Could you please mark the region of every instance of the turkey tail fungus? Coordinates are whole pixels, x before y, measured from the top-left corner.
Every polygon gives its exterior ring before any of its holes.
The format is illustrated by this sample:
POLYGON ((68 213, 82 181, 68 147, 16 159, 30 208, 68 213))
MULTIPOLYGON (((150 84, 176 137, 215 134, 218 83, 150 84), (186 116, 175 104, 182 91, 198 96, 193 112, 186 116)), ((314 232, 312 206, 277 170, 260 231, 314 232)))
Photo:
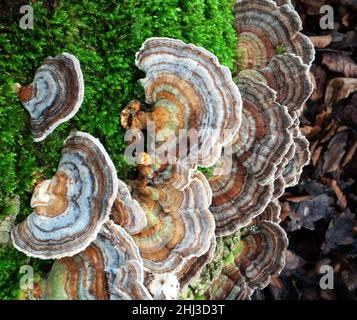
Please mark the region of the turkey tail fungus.
POLYGON ((78 59, 72 55, 67 53, 63 53, 53 57, 48 57, 43 64, 36 71, 33 82, 31 84, 24 86, 17 84, 16 93, 23 105, 29 113, 31 118, 31 129, 35 141, 38 142, 43 140, 57 128, 61 124, 72 118, 78 111, 82 103, 84 94, 84 83, 82 73, 78 59))

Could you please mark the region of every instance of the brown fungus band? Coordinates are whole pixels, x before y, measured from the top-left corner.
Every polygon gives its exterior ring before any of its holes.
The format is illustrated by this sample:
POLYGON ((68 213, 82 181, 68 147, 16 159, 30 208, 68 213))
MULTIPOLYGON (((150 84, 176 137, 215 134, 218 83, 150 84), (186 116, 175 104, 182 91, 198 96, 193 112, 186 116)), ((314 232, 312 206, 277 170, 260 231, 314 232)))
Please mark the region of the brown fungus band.
POLYGON ((298 183, 304 167, 309 163, 310 159, 309 143, 307 139, 302 135, 299 129, 296 128, 294 138, 295 147, 295 152, 294 156, 288 163, 284 169, 282 173, 282 177, 283 177, 286 184, 286 187, 290 187, 294 186, 298 183))
POLYGON ((283 180, 276 181, 276 174, 282 161, 289 152, 293 143, 293 137, 290 129, 293 123, 285 106, 276 103, 274 91, 265 84, 254 80, 248 77, 239 77, 237 80, 243 101, 242 124, 240 129, 232 144, 233 156, 224 156, 216 163, 217 173, 209 180, 213 195, 212 204, 210 208, 215 218, 216 224, 216 236, 224 236, 230 234, 250 223, 251 219, 262 213, 273 198, 281 195, 285 185, 281 185, 279 190, 274 191, 274 185, 283 180))
POLYGON ((131 300, 153 299, 143 284, 144 278, 144 273, 142 261, 137 247, 130 236, 120 227, 110 221, 104 224, 95 241, 82 252, 74 256, 60 259, 55 261, 46 279, 40 281, 35 294, 35 298, 45 300, 131 300))
MULTIPOLYGON (((144 43, 136 56, 136 66, 147 74, 141 81, 146 95, 146 102, 152 106, 152 112, 143 112, 137 102, 130 104, 122 113, 121 122, 125 129, 131 129, 142 130, 147 128, 150 121, 155 124, 155 147, 157 151, 164 143, 168 143, 168 147, 173 153, 179 165, 193 167, 197 165, 205 167, 213 165, 220 156, 223 147, 229 143, 238 131, 241 121, 241 115, 242 103, 238 88, 232 80, 231 74, 228 68, 219 64, 217 57, 203 48, 174 39, 166 38, 149 38, 144 43), (178 153, 176 149, 178 143, 184 141, 188 146, 187 151, 178 153), (183 129, 188 137, 179 136, 183 129), (192 142, 190 134, 192 133, 197 141, 192 142), (173 141, 171 146, 169 141, 173 141)), ((189 182, 187 177, 177 183, 183 189, 189 182)))
POLYGON ((77 132, 67 138, 61 153, 61 159, 56 173, 52 179, 43 181, 36 187, 30 204, 34 208, 34 212, 12 230, 12 239, 15 247, 29 256, 45 259, 57 259, 62 257, 71 256, 84 250, 96 237, 102 225, 107 221, 118 190, 118 180, 115 168, 113 163, 100 141, 87 133, 77 132))
POLYGON ((299 16, 292 6, 286 4, 279 7, 273 0, 237 0, 234 6, 235 21, 234 22, 237 34, 239 39, 237 49, 239 56, 237 60, 237 66, 239 70, 254 69, 259 69, 267 66, 275 55, 281 52, 294 54, 301 57, 305 65, 310 66, 314 58, 314 48, 308 37, 299 32, 302 28, 302 24, 299 16))
POLYGON ((258 82, 248 77, 239 77, 237 80, 243 101, 242 124, 238 133, 232 142, 233 152, 260 184, 265 185, 271 183, 276 173, 278 164, 282 161, 283 156, 287 153, 293 141, 291 132, 289 130, 293 123, 286 107, 276 102, 276 96, 275 92, 262 82, 258 82))
POLYGON ((303 63, 300 57, 293 54, 281 54, 273 57, 268 66, 265 67, 258 70, 244 70, 240 72, 240 76, 244 75, 249 76, 257 80, 265 83, 277 93, 276 100, 279 104, 286 106, 291 117, 295 119, 300 116, 304 104, 311 94, 313 89, 313 88, 309 73, 309 67, 303 63))
POLYGON ((114 202, 111 213, 111 219, 117 224, 124 228, 130 235, 136 234, 143 230, 147 223, 147 219, 146 215, 144 211, 140 205, 136 200, 132 198, 130 191, 127 185, 123 182, 119 180, 118 194, 114 202))
POLYGON ((216 236, 223 236, 228 235, 250 223, 251 219, 263 212, 265 208, 272 198, 273 188, 273 184, 264 185, 260 185, 256 180, 252 174, 250 174, 240 161, 234 155, 232 159, 221 158, 218 163, 232 161, 229 174, 216 175, 209 180, 213 195, 210 209, 214 217, 216 224, 216 236))
POLYGON ((190 185, 184 190, 180 191, 172 187, 168 188, 149 187, 139 188, 138 192, 135 196, 140 203, 146 213, 148 222, 146 227, 139 233, 133 236, 134 241, 138 245, 145 269, 153 273, 160 273, 177 272, 186 260, 196 256, 200 256, 206 253, 210 246, 210 240, 214 235, 215 223, 212 215, 208 208, 211 203, 211 191, 205 178, 201 173, 196 173, 190 185))
POLYGON ((210 286, 205 293, 205 298, 212 299, 244 300, 249 299, 255 289, 261 289, 265 287, 269 284, 271 277, 279 274, 285 265, 285 252, 287 248, 288 242, 285 232, 279 225, 273 222, 264 220, 262 221, 256 221, 255 227, 250 229, 243 235, 239 246, 234 253, 232 261, 227 262, 218 277, 213 280, 210 286))
POLYGON ((189 285, 191 283, 198 279, 201 273, 206 265, 211 262, 214 256, 216 247, 216 238, 214 235, 211 240, 211 244, 209 250, 203 255, 198 257, 194 257, 184 263, 183 267, 181 269, 176 275, 178 279, 180 286, 180 292, 183 292, 189 285))
POLYGON ((38 142, 43 140, 54 131, 56 127, 72 118, 77 112, 82 103, 84 94, 84 83, 82 73, 78 59, 72 55, 67 53, 63 53, 53 57, 48 57, 43 64, 37 70, 32 83, 25 86, 18 85, 16 92, 23 105, 29 113, 31 118, 31 129, 35 141, 38 142))

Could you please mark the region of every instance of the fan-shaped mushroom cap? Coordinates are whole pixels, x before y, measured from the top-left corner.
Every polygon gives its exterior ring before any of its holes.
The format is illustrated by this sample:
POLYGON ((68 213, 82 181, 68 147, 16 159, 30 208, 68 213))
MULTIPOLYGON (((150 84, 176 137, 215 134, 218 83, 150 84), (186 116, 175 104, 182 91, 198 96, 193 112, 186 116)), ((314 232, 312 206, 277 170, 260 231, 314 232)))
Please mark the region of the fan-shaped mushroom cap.
POLYGON ((272 199, 278 199, 283 195, 285 191, 286 185, 284 178, 280 174, 274 181, 274 189, 272 197, 272 199))
POLYGON ((129 235, 120 227, 110 221, 104 224, 96 240, 82 252, 74 256, 56 260, 46 280, 41 281, 40 288, 40 298, 48 300, 81 300, 130 299, 151 299, 150 295, 143 284, 144 274, 142 262, 137 247, 129 235))
POLYGON ((234 262, 238 267, 244 277, 246 282, 251 289, 261 289, 265 287, 269 284, 271 276, 274 276, 280 273, 285 264, 285 252, 288 246, 288 242, 285 231, 276 223, 268 221, 262 221, 259 226, 257 231, 253 232, 242 239, 242 248, 239 253, 235 256, 234 262))
POLYGON ((141 260, 131 260, 126 262, 118 269, 114 271, 114 276, 113 291, 111 292, 110 299, 113 300, 152 300, 153 298, 143 283, 144 279, 143 265, 141 260))
POLYGON ((234 6, 235 22, 235 27, 239 38, 238 45, 238 50, 240 57, 237 62, 239 70, 252 69, 259 69, 268 65, 270 61, 276 54, 280 50, 286 53, 291 53, 301 57, 305 65, 311 65, 314 58, 314 48, 308 37, 299 32, 302 28, 302 24, 299 16, 290 5, 283 5, 279 7, 273 0, 237 0, 234 6))
POLYGON ((296 129, 294 134, 295 152, 294 156, 283 170, 282 175, 286 183, 286 187, 290 187, 294 186, 298 183, 304 167, 309 163, 310 159, 309 143, 307 139, 302 135, 299 129, 296 129))
POLYGON ((208 251, 210 244, 210 240, 214 233, 215 224, 212 214, 208 209, 212 200, 208 197, 211 193, 209 186, 205 178, 201 173, 197 173, 190 184, 185 190, 181 191, 165 185, 163 188, 155 187, 145 187, 142 189, 138 188, 138 194, 135 195, 147 215, 148 223, 146 227, 139 233, 132 236, 138 246, 146 269, 153 273, 160 273, 177 272, 186 260, 196 256, 200 256, 204 254, 208 251))
POLYGON ((145 212, 137 201, 133 199, 127 185, 123 182, 119 180, 118 186, 119 184, 118 194, 114 202, 111 213, 111 219, 117 224, 124 228, 131 235, 139 233, 147 224, 147 220, 145 212))
POLYGON ((32 83, 26 86, 18 86, 16 92, 22 103, 29 113, 31 117, 31 129, 36 142, 43 140, 61 124, 67 121, 75 115, 83 101, 84 91, 84 84, 83 77, 79 62, 73 55, 66 53, 62 53, 53 58, 49 57, 45 60, 44 64, 39 67, 36 72, 32 83))
POLYGON ((118 180, 114 165, 100 141, 87 133, 77 132, 68 137, 65 141, 60 162, 55 176, 50 180, 46 180, 37 186, 33 195, 31 202, 34 212, 26 220, 14 227, 12 231, 12 240, 15 247, 29 256, 37 257, 43 259, 58 259, 62 257, 71 256, 84 250, 96 237, 102 225, 107 221, 118 190, 118 180))
POLYGON ((216 238, 214 235, 211 240, 211 244, 209 250, 203 255, 199 257, 194 257, 184 263, 183 267, 179 271, 176 275, 179 281, 180 285, 180 292, 184 291, 190 283, 194 282, 200 275, 204 267, 210 262, 211 262, 214 256, 216 247, 216 238))
POLYGON ((263 81, 272 89, 277 93, 276 100, 278 103, 287 107, 290 115, 294 119, 300 115, 303 105, 312 93, 313 87, 309 73, 309 69, 307 65, 304 64, 301 58, 293 54, 282 54, 273 57, 268 66, 265 67, 258 70, 244 70, 239 74, 250 76, 259 81, 263 81))
POLYGON ((263 213, 259 215, 255 218, 252 221, 251 225, 259 226, 262 221, 270 221, 278 224, 281 222, 280 215, 281 211, 281 207, 279 201, 277 200, 272 200, 267 206, 263 213))
POLYGON ((222 147, 228 144, 238 131, 241 121, 241 115, 242 103, 239 91, 232 79, 231 74, 228 68, 219 64, 217 57, 203 48, 174 39, 166 38, 149 38, 144 43, 136 56, 136 66, 147 74, 141 82, 146 94, 146 102, 153 105, 153 112, 141 112, 139 104, 131 104, 122 113, 122 124, 133 129, 145 129, 149 121, 155 122, 156 149, 172 132, 176 139, 171 147, 176 149, 176 145, 180 140, 180 130, 194 130, 199 142, 190 144, 188 152, 177 156, 178 163, 185 164, 196 164, 200 166, 212 166, 220 156, 222 147))
POLYGON ((237 158, 233 156, 234 158, 227 160, 223 156, 216 165, 224 167, 224 162, 228 162, 232 160, 232 167, 229 174, 219 175, 212 177, 209 181, 213 195, 212 200, 212 204, 210 208, 216 222, 216 236, 222 236, 230 234, 249 223, 251 219, 263 212, 268 203, 271 201, 273 190, 273 184, 264 185, 260 185, 252 174, 250 174, 237 158))
POLYGON ((233 261, 226 264, 223 268, 221 273, 212 283, 206 292, 205 297, 211 299, 249 299, 254 289, 261 289, 268 285, 271 277, 279 274, 283 268, 285 263, 285 252, 287 248, 288 242, 285 232, 278 224, 268 221, 255 221, 256 224, 240 242, 239 249, 234 255, 233 261))
MULTIPOLYGON (((286 153, 277 167, 277 170, 275 176, 277 177, 281 176, 283 171, 288 164, 290 160, 294 157, 296 150, 296 145, 294 141, 290 146, 290 147, 287 153, 286 153)), ((294 140, 294 135, 296 135, 296 130, 291 128, 290 131, 292 132, 293 138, 293 142, 294 140)))
POLYGON ((273 181, 277 169, 277 165, 281 162, 283 157, 288 151, 290 146, 293 142, 291 133, 289 129, 293 123, 289 115, 286 107, 275 102, 276 95, 273 90, 263 83, 254 80, 248 77, 238 77, 238 86, 241 92, 243 100, 242 124, 239 132, 232 142, 235 156, 239 157, 244 165, 260 184, 267 184, 273 181))

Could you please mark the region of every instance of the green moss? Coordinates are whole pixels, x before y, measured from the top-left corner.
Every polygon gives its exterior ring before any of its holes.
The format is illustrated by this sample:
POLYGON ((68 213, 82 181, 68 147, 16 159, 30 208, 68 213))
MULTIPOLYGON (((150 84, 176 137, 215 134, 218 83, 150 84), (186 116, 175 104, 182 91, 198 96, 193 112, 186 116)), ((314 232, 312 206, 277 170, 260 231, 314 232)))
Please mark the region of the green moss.
POLYGON ((204 174, 207 180, 208 180, 213 177, 213 175, 214 167, 202 168, 204 167, 199 167, 198 170, 204 174))
POLYGON ((221 273, 224 266, 234 262, 234 255, 238 253, 241 247, 241 234, 239 230, 232 234, 232 235, 220 238, 217 239, 215 252, 213 260, 204 267, 198 279, 188 286, 188 288, 184 291, 180 297, 180 299, 185 300, 193 300, 199 297, 203 298, 205 293, 212 283, 221 273))
POLYGON ((283 44, 279 44, 275 49, 275 52, 277 55, 282 54, 284 53, 286 49, 283 44))
POLYGON ((234 262, 234 255, 231 251, 226 258, 224 260, 224 264, 226 265, 230 264, 234 262))
POLYGON ((27 263, 27 258, 22 254, 16 250, 12 248, 6 248, 0 249, 0 299, 16 299, 19 292, 19 288, 20 274, 18 274, 19 266, 27 263))
MULTIPOLYGON (((42 176, 51 177, 55 171, 59 160, 62 143, 72 129, 76 129, 89 132, 102 141, 116 165, 119 177, 124 178, 133 170, 125 162, 123 155, 125 147, 119 116, 120 112, 132 98, 143 99, 143 91, 137 80, 144 76, 134 65, 135 54, 145 39, 152 36, 164 36, 176 38, 202 46, 216 54, 221 63, 232 69, 236 38, 232 25, 233 17, 231 7, 231 0, 154 0, 150 1, 130 0, 77 0, 61 0, 57 6, 49 12, 45 5, 49 2, 39 0, 34 3, 30 2, 34 10, 34 29, 24 30, 19 27, 20 14, 18 8, 12 8, 1 17, 0 32, 0 163, 0 212, 6 214, 4 199, 16 193, 21 197, 21 207, 19 220, 24 219, 31 211, 29 203, 32 190, 37 179, 42 176), (29 126, 29 116, 14 94, 14 83, 25 84, 31 82, 35 71, 47 56, 53 56, 64 51, 72 53, 80 60, 85 82, 85 94, 84 101, 77 115, 70 121, 60 126, 44 141, 40 143, 33 142, 29 126)), ((11 249, 11 254, 0 254, 0 299, 13 298, 17 295, 18 269, 24 259, 23 255, 11 249)))
POLYGON ((22 253, 18 251, 14 248, 8 247, 0 247, 0 300, 9 300, 18 298, 20 294, 20 279, 25 274, 21 274, 20 271, 21 266, 30 265, 33 269, 34 275, 38 275, 48 270, 51 264, 51 261, 46 261, 27 257, 22 253))

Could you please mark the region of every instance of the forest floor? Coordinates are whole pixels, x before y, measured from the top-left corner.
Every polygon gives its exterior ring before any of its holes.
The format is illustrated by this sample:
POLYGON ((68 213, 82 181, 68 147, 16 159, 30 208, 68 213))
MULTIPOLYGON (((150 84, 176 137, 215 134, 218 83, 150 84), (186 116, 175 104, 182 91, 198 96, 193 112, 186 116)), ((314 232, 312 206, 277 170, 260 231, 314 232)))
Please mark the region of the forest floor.
POLYGON ((287 190, 281 200, 283 207, 283 225, 288 234, 290 244, 285 268, 279 278, 273 279, 271 283, 265 290, 256 293, 255 299, 295 299, 312 300, 357 299, 357 179, 357 66, 356 62, 357 52, 357 1, 300 0, 296 2, 296 7, 302 19, 304 28, 303 32, 311 38, 315 44, 316 58, 311 71, 316 83, 315 91, 306 105, 304 115, 301 119, 302 131, 310 141, 311 163, 305 169, 299 184, 295 187, 287 190), (334 29, 320 29, 320 21, 324 14, 320 14, 321 5, 331 5, 334 11, 334 29), (325 277, 330 269, 333 276, 332 280, 333 288, 320 288, 320 282, 329 284, 325 277))

